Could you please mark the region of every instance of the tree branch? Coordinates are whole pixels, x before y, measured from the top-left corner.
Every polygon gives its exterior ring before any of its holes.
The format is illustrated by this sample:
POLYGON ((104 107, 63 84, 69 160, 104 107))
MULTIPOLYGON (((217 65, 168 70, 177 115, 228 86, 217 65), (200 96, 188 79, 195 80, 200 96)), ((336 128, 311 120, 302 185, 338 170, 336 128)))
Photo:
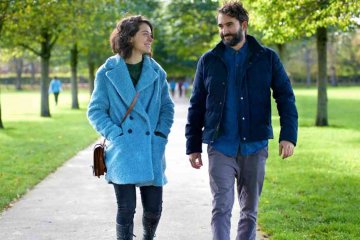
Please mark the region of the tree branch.
POLYGON ((41 56, 41 53, 37 51, 31 47, 25 44, 21 43, 19 45, 26 49, 30 50, 31 51, 36 54, 36 55, 41 56))
POLYGON ((53 40, 50 44, 50 49, 52 49, 57 40, 58 40, 59 36, 60 35, 56 35, 53 40))

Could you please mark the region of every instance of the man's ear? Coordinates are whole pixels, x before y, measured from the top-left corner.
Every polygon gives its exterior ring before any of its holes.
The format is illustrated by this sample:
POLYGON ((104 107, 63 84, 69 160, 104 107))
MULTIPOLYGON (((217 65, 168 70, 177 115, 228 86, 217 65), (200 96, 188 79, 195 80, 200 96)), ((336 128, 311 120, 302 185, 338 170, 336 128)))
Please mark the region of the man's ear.
POLYGON ((242 25, 242 29, 246 32, 247 32, 248 24, 248 22, 246 21, 244 21, 240 24, 242 25))

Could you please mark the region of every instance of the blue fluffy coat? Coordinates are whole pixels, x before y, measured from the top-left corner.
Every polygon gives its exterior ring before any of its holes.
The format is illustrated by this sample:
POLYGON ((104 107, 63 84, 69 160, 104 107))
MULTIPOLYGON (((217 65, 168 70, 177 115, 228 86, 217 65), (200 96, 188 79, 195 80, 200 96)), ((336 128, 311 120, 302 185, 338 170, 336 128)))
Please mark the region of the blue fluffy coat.
POLYGON ((119 55, 111 57, 101 66, 97 72, 95 82, 95 87, 88 108, 88 118, 94 129, 107 139, 106 158, 106 165, 107 169, 106 180, 118 184, 135 184, 139 186, 148 185, 162 186, 167 183, 165 172, 166 165, 164 151, 168 140, 153 133, 160 132, 167 137, 173 124, 174 110, 174 105, 169 95, 165 72, 152 58, 145 56, 143 62, 143 66, 140 78, 138 84, 134 87, 125 62, 119 55), (120 125, 121 120, 129 107, 137 91, 139 94, 139 98, 133 110, 123 123, 120 125))

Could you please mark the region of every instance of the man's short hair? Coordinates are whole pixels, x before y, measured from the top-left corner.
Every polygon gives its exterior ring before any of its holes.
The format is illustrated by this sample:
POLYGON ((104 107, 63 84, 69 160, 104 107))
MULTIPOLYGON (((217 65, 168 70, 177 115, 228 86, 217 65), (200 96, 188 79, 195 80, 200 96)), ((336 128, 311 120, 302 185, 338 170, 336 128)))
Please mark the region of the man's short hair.
POLYGON ((237 19, 241 23, 245 21, 247 21, 248 23, 249 18, 247 10, 243 7, 242 3, 238 1, 228 1, 224 3, 223 6, 218 9, 218 14, 223 14, 237 19))

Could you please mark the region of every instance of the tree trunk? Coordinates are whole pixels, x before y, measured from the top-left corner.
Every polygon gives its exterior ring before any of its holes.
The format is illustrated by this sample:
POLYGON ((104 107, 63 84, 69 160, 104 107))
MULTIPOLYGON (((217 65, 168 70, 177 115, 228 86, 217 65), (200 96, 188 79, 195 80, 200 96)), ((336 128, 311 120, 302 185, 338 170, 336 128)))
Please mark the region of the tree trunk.
MULTIPOLYGON (((6 15, 7 9, 9 6, 9 2, 5 2, 5 5, 2 5, 2 8, 0 10, 2 14, 0 16, 0 39, 1 37, 1 33, 4 21, 6 15)), ((4 129, 4 126, 2 122, 1 107, 1 81, 0 84, 0 129, 4 129)))
POLYGON ((306 84, 309 88, 311 85, 311 64, 312 60, 311 59, 310 50, 307 45, 307 42, 304 42, 304 51, 305 49, 304 59, 306 67, 306 84))
POLYGON ((279 53, 280 60, 281 60, 284 65, 285 61, 285 44, 277 44, 278 49, 279 53))
POLYGON ((336 60, 336 56, 335 41, 334 37, 335 38, 334 34, 331 34, 330 37, 330 41, 328 41, 328 48, 329 54, 330 74, 330 82, 332 86, 337 86, 336 70, 335 66, 336 60))
POLYGON ((14 61, 16 71, 16 75, 15 88, 17 90, 22 90, 21 80, 23 68, 23 58, 16 58, 15 56, 14 61))
MULTIPOLYGON (((2 122, 1 109, 1 80, 0 83, 0 129, 4 129, 4 127, 2 122)), ((1 36, 1 32, 3 24, 3 20, 4 19, 0 18, 0 38, 1 36)))
POLYGON ((33 88, 33 87, 35 83, 35 66, 34 62, 31 62, 30 65, 30 69, 31 75, 30 84, 32 88, 33 88))
POLYGON ((1 106, 1 83, 0 86, 0 129, 4 129, 4 126, 2 122, 1 106))
POLYGON ((351 42, 350 44, 350 60, 352 64, 350 64, 351 70, 352 68, 352 72, 351 74, 352 76, 350 81, 356 83, 357 81, 357 76, 359 76, 360 70, 359 68, 360 64, 359 65, 355 54, 358 51, 354 51, 351 46, 351 42))
POLYGON ((50 113, 49 104, 49 96, 48 92, 49 84, 49 64, 51 55, 50 36, 47 31, 48 30, 44 29, 42 34, 42 38, 44 39, 41 43, 41 79, 40 87, 41 91, 41 116, 44 117, 51 117, 50 113))
POLYGON ((326 47, 327 41, 327 29, 324 27, 319 27, 316 34, 317 42, 318 64, 318 97, 316 122, 316 126, 328 126, 327 101, 327 91, 326 87, 327 83, 327 51, 326 47))
POLYGON ((89 79, 89 87, 90 95, 91 95, 94 89, 95 70, 95 63, 94 58, 92 53, 90 52, 88 55, 88 63, 89 79))
POLYGON ((74 44, 70 51, 70 56, 71 74, 71 83, 72 101, 72 109, 79 109, 78 96, 77 76, 77 72, 78 56, 78 52, 77 45, 75 42, 74 44))
POLYGON ((332 86, 336 86, 338 85, 337 83, 336 70, 335 66, 331 66, 330 69, 330 81, 332 86))
POLYGON ((286 65, 286 45, 284 44, 277 44, 280 59, 285 69, 285 70, 288 74, 290 80, 293 85, 293 78, 287 70, 286 65))

